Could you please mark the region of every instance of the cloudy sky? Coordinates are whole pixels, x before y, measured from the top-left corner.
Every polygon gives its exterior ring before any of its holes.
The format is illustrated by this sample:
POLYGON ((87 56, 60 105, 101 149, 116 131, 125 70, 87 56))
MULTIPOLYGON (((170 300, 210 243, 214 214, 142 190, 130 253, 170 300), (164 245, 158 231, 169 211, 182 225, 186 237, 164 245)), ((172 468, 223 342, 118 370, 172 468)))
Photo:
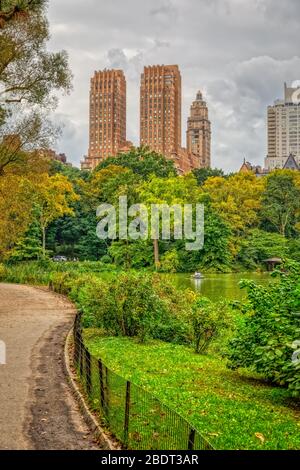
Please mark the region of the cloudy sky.
POLYGON ((123 68, 127 79, 127 138, 139 144, 139 87, 140 75, 144 65, 163 64, 178 64, 182 73, 183 129, 183 145, 185 140, 186 121, 190 105, 198 89, 203 91, 208 103, 212 128, 212 162, 214 166, 229 170, 238 170, 244 157, 253 163, 262 164, 266 153, 266 106, 283 95, 283 83, 300 79, 299 27, 300 13, 300 0, 198 0, 50 0, 49 13, 52 37, 50 44, 52 50, 65 49, 69 52, 70 63, 74 76, 74 90, 72 94, 61 99, 56 118, 64 125, 63 135, 56 148, 67 154, 70 160, 77 166, 88 147, 88 108, 89 80, 94 71, 106 68, 123 68))

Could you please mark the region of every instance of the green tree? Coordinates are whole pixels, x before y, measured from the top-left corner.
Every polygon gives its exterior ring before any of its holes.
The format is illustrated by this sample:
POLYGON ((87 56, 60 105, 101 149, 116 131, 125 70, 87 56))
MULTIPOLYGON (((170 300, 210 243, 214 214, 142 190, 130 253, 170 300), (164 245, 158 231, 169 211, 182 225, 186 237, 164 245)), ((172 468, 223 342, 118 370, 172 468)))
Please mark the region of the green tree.
POLYGON ((270 258, 277 257, 284 259, 288 254, 288 246, 287 239, 280 234, 267 232, 259 229, 255 229, 249 232, 246 237, 239 241, 240 248, 236 258, 237 262, 247 269, 255 269, 265 260, 270 258))
POLYGON ((96 237, 96 228, 97 222, 96 213, 97 201, 92 198, 91 185, 90 180, 91 176, 89 172, 81 171, 74 167, 70 167, 59 162, 55 161, 50 164, 49 175, 53 176, 57 174, 62 175, 67 178, 72 185, 74 190, 80 197, 79 199, 71 202, 70 206, 73 210, 75 216, 65 216, 54 221, 50 224, 47 233, 47 248, 57 254, 65 255, 71 258, 77 258, 81 260, 98 260, 107 253, 107 244, 96 237))
POLYGON ((129 206, 136 203, 138 196, 137 189, 140 182, 141 178, 130 169, 114 165, 110 165, 102 170, 93 173, 92 177, 88 186, 88 191, 93 199, 94 197, 94 208, 96 209, 100 203, 108 203, 118 206, 120 196, 127 196, 128 204, 129 206))
MULTIPOLYGON (((42 258, 43 254, 41 238, 41 229, 36 218, 31 225, 29 229, 22 238, 18 241, 13 249, 11 254, 9 260, 14 262, 36 260, 42 258)), ((38 214, 35 215, 38 216, 38 214)))
POLYGON ((78 181, 83 180, 85 181, 89 179, 90 175, 89 171, 84 170, 80 170, 79 168, 61 163, 60 161, 54 160, 50 162, 49 169, 49 175, 52 176, 56 174, 61 174, 68 178, 72 183, 73 185, 78 187, 78 181))
POLYGON ((120 154, 115 157, 111 157, 105 160, 96 168, 96 172, 105 168, 111 165, 119 166, 130 169, 134 173, 145 179, 147 179, 153 175, 163 178, 171 175, 176 176, 176 170, 173 161, 165 158, 164 156, 153 151, 146 147, 140 147, 138 148, 133 148, 128 152, 120 154))
POLYGON ((190 272, 198 270, 202 270, 216 272, 229 272, 232 266, 232 260, 231 245, 232 233, 230 228, 214 210, 213 211, 209 204, 205 206, 204 220, 205 234, 203 249, 199 251, 186 251, 185 248, 184 242, 180 241, 175 242, 180 262, 180 270, 183 272, 190 272))
POLYGON ((11 161, 15 163, 16 155, 22 150, 31 150, 38 147, 47 147, 56 135, 54 128, 47 117, 49 110, 53 110, 57 104, 56 91, 63 91, 68 92, 71 87, 71 74, 68 68, 68 60, 66 52, 53 53, 47 50, 47 43, 49 39, 49 29, 46 14, 46 1, 24 1, 1 2, 1 9, 3 16, 8 15, 9 21, 4 22, 1 30, 0 41, 0 143, 4 136, 11 135, 16 136, 14 145, 9 153, 6 145, 4 156, 0 146, 0 169, 3 158, 7 167, 11 161), (21 11, 26 12, 23 16, 15 13, 21 11))
POLYGON ((128 269, 132 268, 135 269, 139 269, 152 266, 153 264, 153 249, 151 244, 147 241, 140 240, 136 241, 131 241, 117 240, 119 241, 114 241, 108 249, 108 253, 113 260, 116 265, 128 269))
POLYGON ((216 169, 206 168, 202 168, 198 169, 194 169, 192 172, 196 179, 199 186, 203 186, 203 185, 206 181, 208 179, 212 177, 224 177, 224 173, 223 170, 215 168, 216 169))
POLYGON ((45 4, 47 0, 0 0, 0 29, 12 21, 20 21, 26 19, 30 13, 39 11, 45 4))
MULTIPOLYGON (((201 201, 202 196, 202 192, 197 185, 196 179, 191 173, 187 175, 174 177, 162 178, 153 176, 149 181, 146 181, 141 184, 138 190, 141 202, 150 208, 152 204, 165 204, 171 207, 176 204, 182 205, 185 204, 193 204, 201 201)), ((154 259, 156 269, 159 269, 160 265, 159 246, 159 239, 153 239, 154 259)))
POLYGON ((293 172, 289 170, 279 170, 270 174, 267 178, 266 188, 263 194, 262 199, 261 217, 263 222, 267 223, 272 228, 283 236, 293 235, 295 229, 295 225, 300 221, 300 187, 297 186, 295 181, 293 172))

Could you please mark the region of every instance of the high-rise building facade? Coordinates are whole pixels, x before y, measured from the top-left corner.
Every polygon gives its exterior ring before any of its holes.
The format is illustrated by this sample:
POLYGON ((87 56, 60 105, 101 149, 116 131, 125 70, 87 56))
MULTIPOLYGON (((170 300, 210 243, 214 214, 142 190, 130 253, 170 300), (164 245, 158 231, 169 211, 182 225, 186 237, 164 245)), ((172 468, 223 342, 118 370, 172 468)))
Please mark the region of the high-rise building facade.
POLYGON ((126 144, 126 82, 124 74, 122 70, 105 70, 96 72, 91 80, 90 97, 89 136, 89 148, 88 155, 82 163, 82 169, 93 169, 102 161, 108 157, 116 155, 126 144))
POLYGON ((181 75, 177 65, 146 66, 141 77, 140 98, 140 146, 148 146, 152 150, 162 154, 169 158, 176 158, 181 147, 181 75))
POLYGON ((284 94, 284 99, 275 101, 274 105, 268 107, 268 154, 266 160, 265 165, 268 170, 273 170, 277 168, 285 168, 289 158, 291 155, 299 166, 300 162, 300 96, 298 95, 299 89, 295 88, 289 88, 285 83, 284 94))
POLYGON ((192 154, 199 158, 198 164, 200 168, 209 168, 211 165, 211 124, 209 120, 207 103, 203 99, 202 93, 199 91, 197 94, 196 99, 192 104, 187 126, 187 150, 189 154, 192 154))

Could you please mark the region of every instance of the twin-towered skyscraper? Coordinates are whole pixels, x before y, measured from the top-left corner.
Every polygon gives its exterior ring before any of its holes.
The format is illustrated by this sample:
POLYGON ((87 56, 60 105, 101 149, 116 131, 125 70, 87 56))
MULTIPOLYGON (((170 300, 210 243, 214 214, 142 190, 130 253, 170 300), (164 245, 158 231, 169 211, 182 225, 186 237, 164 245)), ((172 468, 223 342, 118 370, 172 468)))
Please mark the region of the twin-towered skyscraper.
MULTIPOLYGON (((208 116, 208 109, 200 91, 191 107, 191 113, 188 120, 187 137, 187 148, 182 148, 181 143, 181 74, 177 65, 146 66, 141 77, 140 98, 140 145, 145 146, 173 160, 179 172, 184 173, 194 168, 210 167, 211 125, 208 116)), ((82 163, 82 169, 94 169, 103 159, 129 150, 132 144, 126 140, 126 80, 122 70, 103 70, 95 73, 91 80, 90 101, 90 124, 89 147, 88 155, 82 163)))

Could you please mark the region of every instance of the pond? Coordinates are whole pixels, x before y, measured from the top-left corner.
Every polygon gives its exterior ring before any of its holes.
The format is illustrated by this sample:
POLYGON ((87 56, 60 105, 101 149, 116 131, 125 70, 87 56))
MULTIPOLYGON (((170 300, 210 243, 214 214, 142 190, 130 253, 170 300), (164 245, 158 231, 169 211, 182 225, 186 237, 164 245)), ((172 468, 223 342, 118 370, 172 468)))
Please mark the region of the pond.
POLYGON ((266 285, 271 280, 270 273, 241 273, 219 274, 205 274, 203 279, 196 280, 191 277, 191 274, 184 274, 176 274, 168 275, 178 288, 189 288, 213 300, 227 299, 230 300, 241 300, 245 295, 245 291, 238 286, 241 279, 250 279, 259 284, 266 285))

